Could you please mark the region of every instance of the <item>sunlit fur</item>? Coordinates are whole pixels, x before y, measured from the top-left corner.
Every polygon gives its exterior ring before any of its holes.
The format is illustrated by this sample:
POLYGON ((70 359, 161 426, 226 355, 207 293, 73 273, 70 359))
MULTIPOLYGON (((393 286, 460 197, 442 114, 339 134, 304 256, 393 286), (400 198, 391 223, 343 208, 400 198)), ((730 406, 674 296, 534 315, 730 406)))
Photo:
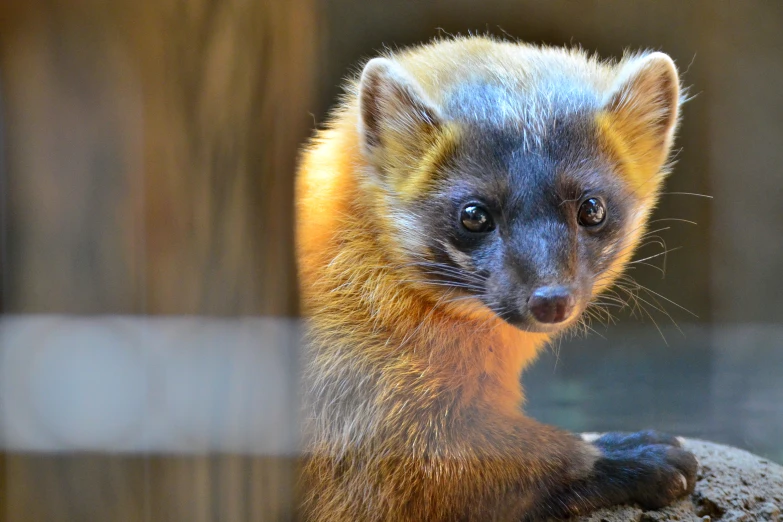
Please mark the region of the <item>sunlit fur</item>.
MULTIPOLYGON (((363 142, 357 80, 348 85, 346 98, 303 153, 297 181, 297 249, 304 309, 309 321, 309 349, 306 373, 308 458, 303 475, 303 515, 310 520, 356 521, 377 520, 518 520, 546 489, 587 474, 596 456, 592 447, 559 430, 536 423, 523 415, 520 374, 552 336, 517 329, 456 288, 430 284, 416 265, 422 240, 410 215, 398 211, 400 203, 431 191, 437 163, 459 146, 460 125, 444 125, 434 133, 402 120, 399 128, 383 128, 385 148, 374 152, 363 142)), ((457 38, 388 55, 416 81, 433 107, 449 102, 441 97, 446 88, 483 75, 500 84, 523 84, 529 87, 526 100, 506 99, 505 118, 518 124, 530 145, 547 140, 546 112, 559 102, 550 85, 538 83, 553 70, 577 77, 594 91, 605 93, 605 107, 594 114, 603 153, 616 159, 620 181, 634 205, 609 268, 594 281, 593 296, 608 287, 623 270, 641 236, 667 170, 666 162, 677 118, 678 84, 662 91, 671 96, 669 113, 656 114, 661 89, 655 90, 655 78, 629 92, 616 88, 640 54, 616 63, 604 63, 580 51, 537 47, 482 38, 457 38)), ((669 61, 647 62, 664 70, 669 61)))

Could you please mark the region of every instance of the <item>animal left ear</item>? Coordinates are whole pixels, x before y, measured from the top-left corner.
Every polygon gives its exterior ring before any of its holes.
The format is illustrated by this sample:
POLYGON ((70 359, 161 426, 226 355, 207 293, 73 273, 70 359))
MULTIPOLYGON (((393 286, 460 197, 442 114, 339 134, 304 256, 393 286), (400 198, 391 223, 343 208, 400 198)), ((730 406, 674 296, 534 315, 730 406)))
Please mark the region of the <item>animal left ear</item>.
POLYGON ((390 59, 384 58, 376 58, 369 61, 364 68, 359 84, 359 110, 360 114, 359 129, 361 143, 364 154, 379 166, 390 167, 387 163, 398 161, 408 161, 410 157, 420 153, 422 148, 434 135, 441 121, 438 109, 429 101, 416 81, 399 65, 390 59))
POLYGON ((609 118, 609 125, 622 141, 637 165, 645 170, 658 170, 666 162, 673 141, 679 115, 680 90, 678 73, 674 63, 668 55, 660 52, 654 52, 631 60, 621 67, 615 86, 609 93, 604 105, 604 112, 609 118))

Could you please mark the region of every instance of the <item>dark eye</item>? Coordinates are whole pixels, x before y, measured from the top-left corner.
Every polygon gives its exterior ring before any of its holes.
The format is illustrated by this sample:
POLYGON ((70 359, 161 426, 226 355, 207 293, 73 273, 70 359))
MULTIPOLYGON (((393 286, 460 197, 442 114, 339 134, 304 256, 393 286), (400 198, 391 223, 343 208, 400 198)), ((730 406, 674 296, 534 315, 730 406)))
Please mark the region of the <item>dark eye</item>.
POLYGON ((475 233, 484 233, 492 231, 494 228, 494 223, 490 214, 486 209, 476 204, 470 204, 465 206, 461 212, 460 219, 463 226, 466 230, 475 233))
POLYGON ((580 205, 578 212, 578 223, 584 227, 595 227, 603 223, 606 217, 606 209, 602 201, 597 198, 589 198, 580 205))

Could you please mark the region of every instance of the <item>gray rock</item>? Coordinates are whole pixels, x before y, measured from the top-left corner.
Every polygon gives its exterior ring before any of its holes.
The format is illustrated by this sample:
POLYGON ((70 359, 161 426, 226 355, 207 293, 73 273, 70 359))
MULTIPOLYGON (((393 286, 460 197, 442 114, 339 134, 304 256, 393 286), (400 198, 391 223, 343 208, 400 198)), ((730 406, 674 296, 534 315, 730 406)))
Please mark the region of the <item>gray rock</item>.
POLYGON ((653 511, 646 511, 634 506, 620 506, 599 510, 588 516, 572 519, 571 522, 654 522, 671 521, 694 522, 783 522, 783 467, 742 450, 704 441, 685 439, 684 446, 695 454, 700 464, 695 490, 693 494, 664 509, 653 511))

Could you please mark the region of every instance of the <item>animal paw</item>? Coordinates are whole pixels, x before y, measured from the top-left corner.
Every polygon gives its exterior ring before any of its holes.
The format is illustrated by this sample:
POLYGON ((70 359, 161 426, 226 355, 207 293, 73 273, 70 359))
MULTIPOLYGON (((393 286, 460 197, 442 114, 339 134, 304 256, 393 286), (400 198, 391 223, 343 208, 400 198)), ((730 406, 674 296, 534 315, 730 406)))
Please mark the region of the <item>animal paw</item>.
POLYGON ((698 463, 693 454, 682 448, 682 444, 676 437, 653 431, 644 431, 635 433, 609 433, 592 442, 603 454, 596 462, 593 471, 595 486, 603 496, 611 498, 616 502, 636 502, 646 509, 658 509, 670 504, 678 498, 693 491, 695 485, 698 463))

